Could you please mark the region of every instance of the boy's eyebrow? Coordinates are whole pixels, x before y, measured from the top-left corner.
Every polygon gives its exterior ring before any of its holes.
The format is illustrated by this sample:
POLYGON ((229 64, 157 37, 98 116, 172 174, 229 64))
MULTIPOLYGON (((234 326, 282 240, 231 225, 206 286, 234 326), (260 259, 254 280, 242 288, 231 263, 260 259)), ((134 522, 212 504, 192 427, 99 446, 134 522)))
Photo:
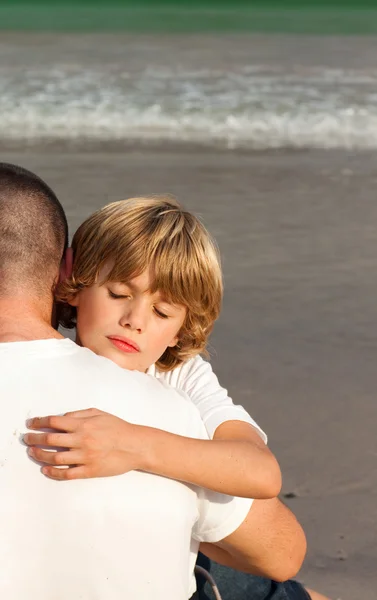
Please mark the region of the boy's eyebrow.
POLYGON ((145 293, 145 292, 149 291, 149 289, 143 290, 141 290, 139 286, 137 286, 133 283, 130 281, 113 281, 112 283, 127 287, 128 288, 132 291, 137 292, 145 293))
POLYGON ((174 308, 178 308, 179 306, 179 302, 174 302, 172 298, 169 298, 164 295, 160 292, 160 301, 163 303, 165 303, 173 307, 174 308))

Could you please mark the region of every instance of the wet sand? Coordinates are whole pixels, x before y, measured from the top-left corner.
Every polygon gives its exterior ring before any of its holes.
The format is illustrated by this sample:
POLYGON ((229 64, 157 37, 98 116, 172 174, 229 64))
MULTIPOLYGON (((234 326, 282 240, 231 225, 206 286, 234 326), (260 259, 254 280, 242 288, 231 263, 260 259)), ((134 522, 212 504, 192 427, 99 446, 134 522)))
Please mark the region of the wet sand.
POLYGON ((293 151, 235 152, 191 147, 102 145, 98 147, 32 146, 1 146, 1 159, 21 164, 42 175, 57 192, 67 212, 72 231, 92 211, 109 201, 140 194, 169 192, 202 217, 219 242, 225 274, 226 293, 223 313, 211 341, 214 368, 236 402, 242 403, 269 434, 270 445, 279 458, 284 473, 283 497, 300 519, 307 533, 309 552, 300 579, 308 585, 341 600, 375 600, 377 549, 376 540, 377 505, 376 501, 377 479, 376 463, 377 385, 377 171, 376 154, 335 151, 293 151))

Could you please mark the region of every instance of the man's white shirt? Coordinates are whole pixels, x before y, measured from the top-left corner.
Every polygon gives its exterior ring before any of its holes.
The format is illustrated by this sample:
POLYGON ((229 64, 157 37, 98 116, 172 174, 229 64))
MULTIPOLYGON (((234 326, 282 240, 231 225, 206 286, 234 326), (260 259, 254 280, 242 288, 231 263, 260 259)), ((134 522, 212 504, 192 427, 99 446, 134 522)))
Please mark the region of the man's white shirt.
POLYGON ((53 414, 93 407, 112 413, 130 422, 158 428, 189 437, 208 438, 197 409, 184 395, 148 375, 123 370, 110 361, 100 357, 68 340, 43 340, 0 344, 0 372, 2 407, 0 426, 0 597, 9 600, 122 600, 170 599, 185 600, 194 592, 193 569, 200 541, 216 542, 230 534, 242 523, 250 508, 251 500, 235 499, 154 475, 134 471, 117 477, 63 482, 52 481, 41 475, 39 467, 28 458, 20 439, 27 417, 53 414))

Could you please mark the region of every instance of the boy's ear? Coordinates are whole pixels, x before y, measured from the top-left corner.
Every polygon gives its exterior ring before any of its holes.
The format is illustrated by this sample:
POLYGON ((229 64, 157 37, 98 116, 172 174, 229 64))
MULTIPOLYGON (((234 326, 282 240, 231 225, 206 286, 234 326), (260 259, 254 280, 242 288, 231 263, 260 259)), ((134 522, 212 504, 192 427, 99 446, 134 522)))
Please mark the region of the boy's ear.
POLYGON ((179 340, 179 336, 175 336, 168 345, 168 347, 175 347, 177 344, 179 340))
POLYGON ((73 268, 73 252, 72 248, 68 247, 66 251, 62 261, 61 263, 59 277, 59 283, 61 283, 66 280, 66 279, 71 277, 73 268))

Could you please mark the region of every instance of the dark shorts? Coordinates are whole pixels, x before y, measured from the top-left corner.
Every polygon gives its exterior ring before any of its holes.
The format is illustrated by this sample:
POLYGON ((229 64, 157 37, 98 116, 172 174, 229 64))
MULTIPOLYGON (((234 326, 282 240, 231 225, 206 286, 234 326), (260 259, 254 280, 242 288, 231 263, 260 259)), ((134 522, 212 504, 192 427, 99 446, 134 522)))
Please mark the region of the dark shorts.
MULTIPOLYGON (((222 598, 222 600, 310 600, 310 597, 302 585, 297 582, 292 580, 282 583, 259 577, 242 573, 220 565, 207 559, 205 556, 199 553, 197 564, 209 571, 215 580, 222 598)), ((201 576, 197 576, 197 582, 198 590, 191 600, 213 600, 214 596, 210 586, 201 576)))

